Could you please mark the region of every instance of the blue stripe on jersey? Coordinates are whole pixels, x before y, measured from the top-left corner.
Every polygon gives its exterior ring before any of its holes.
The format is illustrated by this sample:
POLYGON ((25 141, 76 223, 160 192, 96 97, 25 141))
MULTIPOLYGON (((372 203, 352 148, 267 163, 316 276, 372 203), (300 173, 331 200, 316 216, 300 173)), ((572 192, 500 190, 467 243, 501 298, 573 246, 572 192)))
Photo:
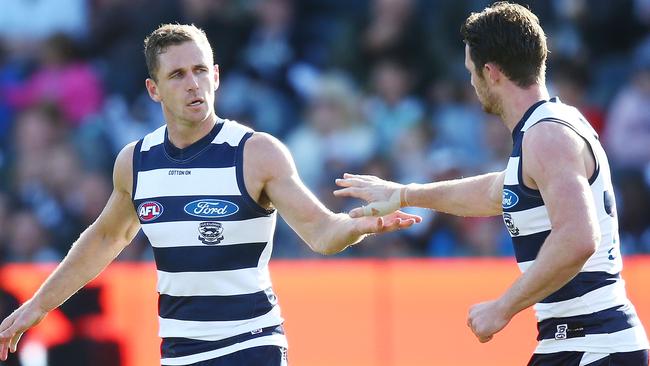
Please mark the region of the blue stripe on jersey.
POLYGON ((276 334, 285 334, 282 325, 263 328, 254 334, 250 332, 231 337, 217 341, 202 341, 191 339, 176 337, 163 338, 161 348, 162 358, 181 357, 210 351, 222 348, 256 338, 276 334))
POLYGON ((264 291, 254 292, 256 293, 225 296, 173 296, 160 294, 158 305, 160 317, 170 319, 196 321, 228 321, 243 320, 261 316, 272 310, 274 304, 269 301, 269 295, 264 291))
MULTIPOLYGON (((143 142, 143 140, 139 140, 136 144, 134 148, 132 160, 133 162, 132 186, 132 190, 131 199, 134 200, 137 186, 137 173, 140 168, 141 154, 140 150, 143 142)), ((135 207, 138 208, 137 204, 135 207)))
MULTIPOLYGON (((520 195, 519 184, 515 185, 503 185, 504 189, 508 189, 518 195, 519 199, 518 203, 512 208, 502 210, 505 212, 516 212, 538 207, 544 205, 543 199, 539 196, 535 196, 527 194, 523 196, 520 195)), ((526 191, 522 193, 527 193, 526 191)))
POLYGON ((555 339, 558 332, 558 326, 566 325, 566 332, 564 332, 567 339, 572 338, 583 337, 590 334, 604 334, 617 332, 638 325, 639 321, 634 312, 626 305, 621 305, 593 313, 563 318, 551 318, 538 323, 538 340, 549 339, 555 339))
POLYGON ((153 248, 154 256, 158 270, 168 272, 200 272, 232 270, 257 267, 261 255, 267 244, 265 241, 261 243, 251 243, 231 245, 210 245, 200 246, 153 248))
POLYGON ((540 302, 541 303, 550 303, 568 300, 584 295, 590 292, 608 285, 614 284, 616 280, 620 278, 620 273, 612 274, 605 272, 580 272, 570 281, 558 290, 540 302))
POLYGON ((203 168, 218 168, 231 167, 238 147, 233 147, 227 144, 211 144, 198 154, 193 157, 182 161, 174 159, 168 155, 163 144, 159 144, 151 147, 149 151, 141 152, 141 165, 138 171, 145 171, 157 169, 180 169, 203 168), (215 156, 220 157, 215 160, 215 156))
MULTIPOLYGON (((143 202, 153 201, 158 202, 163 208, 162 213, 154 220, 147 222, 148 223, 178 222, 181 221, 204 221, 208 220, 231 221, 245 220, 260 216, 259 210, 250 207, 248 200, 241 196, 219 196, 219 200, 229 201, 238 207, 237 212, 229 216, 218 217, 213 219, 209 218, 193 216, 184 211, 185 206, 192 202, 205 199, 214 199, 216 196, 169 196, 138 199, 134 200, 134 204, 137 209, 143 202)), ((141 220, 142 224, 146 222, 141 220)))
POLYGON ((551 230, 541 232, 524 236, 520 236, 512 237, 514 250, 516 259, 518 263, 531 261, 535 259, 546 238, 550 234, 551 230))

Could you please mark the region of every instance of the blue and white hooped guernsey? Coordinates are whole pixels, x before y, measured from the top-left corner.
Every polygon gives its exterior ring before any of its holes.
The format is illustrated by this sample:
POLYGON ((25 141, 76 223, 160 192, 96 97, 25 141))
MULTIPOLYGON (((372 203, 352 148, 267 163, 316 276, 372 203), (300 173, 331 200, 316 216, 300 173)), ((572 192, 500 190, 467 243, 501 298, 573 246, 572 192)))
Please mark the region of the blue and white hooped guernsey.
POLYGON ((283 320, 272 286, 268 267, 277 213, 263 209, 249 195, 244 184, 243 167, 243 145, 254 131, 233 121, 219 120, 209 134, 185 149, 178 149, 170 143, 165 125, 149 134, 135 145, 133 164, 133 201, 144 232, 152 244, 157 268, 159 300, 159 335, 162 339, 161 365, 186 365, 215 358, 247 348, 266 345, 288 346, 282 327, 283 320))
POLYGON ((578 351, 604 353, 629 352, 648 348, 648 339, 633 306, 626 296, 624 282, 620 275, 623 265, 619 246, 617 213, 607 158, 596 133, 576 108, 563 104, 555 97, 548 101, 540 101, 529 109, 513 130, 513 150, 506 169, 502 202, 504 222, 511 235, 519 268, 523 273, 532 265, 542 245, 552 229, 546 208, 539 192, 523 185, 521 172, 522 166, 522 142, 526 130, 537 123, 559 123, 573 130, 588 143, 596 159, 596 169, 589 181, 600 227, 601 239, 596 252, 591 256, 578 274, 567 284, 534 306, 538 324, 538 345, 534 353, 551 353, 567 351, 578 351))

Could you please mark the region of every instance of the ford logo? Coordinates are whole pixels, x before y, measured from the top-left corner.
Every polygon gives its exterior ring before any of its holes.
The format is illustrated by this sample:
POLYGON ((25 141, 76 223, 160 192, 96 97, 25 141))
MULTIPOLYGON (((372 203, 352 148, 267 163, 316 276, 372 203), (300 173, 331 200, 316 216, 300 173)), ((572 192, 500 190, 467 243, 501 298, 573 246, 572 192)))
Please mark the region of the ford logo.
POLYGON ((511 208, 515 206, 518 202, 519 198, 518 197, 515 193, 510 190, 506 189, 503 190, 502 207, 505 209, 511 208))
POLYGON ((235 214, 240 209, 237 205, 229 201, 216 199, 203 199, 190 202, 184 206, 184 211, 188 214, 196 217, 207 218, 215 218, 226 217, 235 214))

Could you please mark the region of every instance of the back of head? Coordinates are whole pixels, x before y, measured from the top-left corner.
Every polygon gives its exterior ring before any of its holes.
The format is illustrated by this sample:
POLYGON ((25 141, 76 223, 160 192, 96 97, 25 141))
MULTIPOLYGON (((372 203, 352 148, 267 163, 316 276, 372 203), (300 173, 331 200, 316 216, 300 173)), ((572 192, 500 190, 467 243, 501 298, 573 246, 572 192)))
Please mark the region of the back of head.
POLYGON ((212 50, 205 33, 203 30, 193 25, 171 24, 163 24, 149 35, 144 42, 144 50, 147 68, 149 75, 152 79, 156 80, 156 73, 159 67, 158 56, 166 51, 167 47, 193 41, 202 47, 206 47, 212 56, 212 50))
POLYGON ((483 66, 487 63, 495 63, 506 76, 520 87, 525 88, 535 84, 543 84, 545 75, 545 64, 548 51, 544 32, 539 23, 537 16, 523 6, 506 2, 498 2, 478 13, 472 13, 461 27, 461 34, 470 52, 470 56, 479 74, 483 66))

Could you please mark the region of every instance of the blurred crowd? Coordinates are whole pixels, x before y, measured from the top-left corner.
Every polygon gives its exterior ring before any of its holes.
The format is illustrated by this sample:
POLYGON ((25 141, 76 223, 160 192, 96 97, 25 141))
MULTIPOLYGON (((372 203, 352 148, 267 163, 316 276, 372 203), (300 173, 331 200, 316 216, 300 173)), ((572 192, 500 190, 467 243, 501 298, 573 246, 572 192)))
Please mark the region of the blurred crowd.
MULTIPOLYGON (((160 106, 150 100, 143 85, 147 74, 142 50, 144 37, 163 22, 193 23, 205 30, 220 66, 221 84, 217 94, 217 114, 279 137, 292 152, 303 180, 333 211, 347 211, 361 202, 333 197, 334 179, 346 172, 370 174, 406 183, 448 179, 503 169, 511 150, 511 136, 499 120, 482 112, 463 66, 464 48, 459 33, 461 23, 471 11, 480 11, 490 1, 476 0, 13 0, 3 3, 0 15, 0 262, 44 262, 60 260, 83 229, 97 217, 111 193, 113 160, 121 148, 164 123, 160 106)), ((579 108, 598 132, 613 166, 623 253, 650 253, 650 0, 550 0, 530 3, 547 33, 550 51, 547 78, 550 93, 579 108)), ((412 210, 424 216, 424 223, 405 231, 371 238, 339 255, 354 257, 466 256, 500 256, 513 254, 509 237, 500 218, 459 218, 424 210, 412 210)), ((314 255, 280 219, 275 238, 275 257, 300 258, 314 255)), ((153 257, 146 239, 141 233, 120 256, 120 260, 149 260, 153 257)))

